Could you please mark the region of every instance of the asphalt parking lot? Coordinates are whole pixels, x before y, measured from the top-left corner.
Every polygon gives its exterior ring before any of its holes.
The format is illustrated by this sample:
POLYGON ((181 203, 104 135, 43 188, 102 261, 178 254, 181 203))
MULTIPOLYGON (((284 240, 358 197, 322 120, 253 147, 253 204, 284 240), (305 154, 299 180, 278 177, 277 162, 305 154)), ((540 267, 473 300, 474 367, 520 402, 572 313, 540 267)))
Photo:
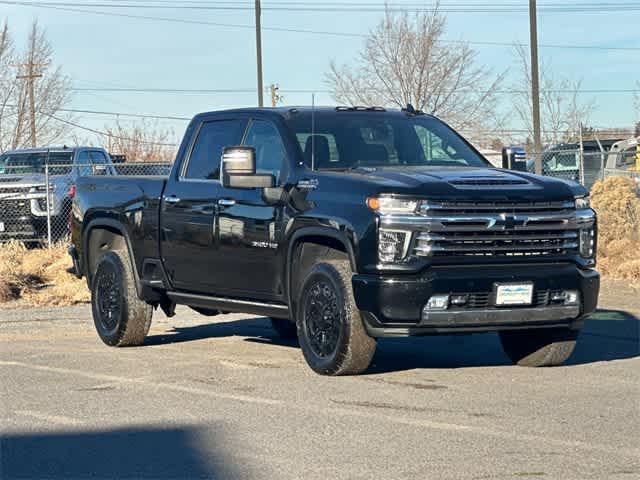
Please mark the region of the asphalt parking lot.
POLYGON ((265 319, 235 315, 206 318, 182 308, 172 320, 157 313, 145 347, 118 349, 105 347, 95 334, 88 305, 54 309, 0 309, 1 432, 1 478, 201 478, 294 479, 374 478, 469 479, 535 478, 562 479, 640 479, 640 299, 638 293, 615 284, 604 289, 599 313, 589 320, 568 366, 549 369, 527 369, 509 365, 494 334, 381 340, 371 371, 360 377, 327 378, 316 375, 306 365, 296 344, 279 341, 265 319))

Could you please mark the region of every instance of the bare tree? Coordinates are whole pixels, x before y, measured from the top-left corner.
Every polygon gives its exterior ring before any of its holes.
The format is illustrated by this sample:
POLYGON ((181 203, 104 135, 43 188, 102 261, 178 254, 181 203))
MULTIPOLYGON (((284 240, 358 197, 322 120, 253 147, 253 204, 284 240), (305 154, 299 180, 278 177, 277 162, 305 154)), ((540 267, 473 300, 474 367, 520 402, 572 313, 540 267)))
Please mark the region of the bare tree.
POLYGON ((34 81, 33 88, 36 138, 39 144, 48 144, 58 140, 69 131, 70 125, 63 120, 69 120, 69 115, 59 112, 70 100, 70 81, 62 72, 60 67, 52 67, 53 50, 43 30, 35 20, 30 30, 26 50, 21 55, 15 52, 6 21, 0 33, 0 103, 0 151, 10 148, 17 148, 29 144, 31 137, 31 118, 29 104, 29 81, 34 81), (18 78, 36 74, 37 78, 18 78))
MULTIPOLYGON (((542 132, 542 139, 544 144, 555 144, 563 142, 574 142, 579 139, 580 125, 584 125, 589 123, 590 116, 596 106, 593 99, 580 101, 579 94, 582 84, 581 80, 573 81, 566 78, 554 76, 550 69, 543 63, 540 69, 540 101, 542 132)), ((518 44, 515 48, 518 61, 520 65, 520 74, 514 95, 514 109, 517 116, 528 133, 529 138, 533 138, 532 110, 533 106, 531 91, 531 71, 528 53, 524 46, 518 44)))
POLYGON ((503 81, 504 75, 493 75, 489 69, 477 65, 476 52, 465 42, 449 44, 442 41, 446 28, 446 18, 439 13, 437 3, 433 10, 410 15, 406 12, 386 11, 383 19, 369 34, 353 66, 331 64, 325 79, 336 102, 351 105, 374 105, 404 107, 410 103, 417 109, 439 116, 456 128, 463 129, 478 129, 496 126, 497 89, 503 81))
POLYGON ((103 139, 106 149, 111 153, 125 155, 127 160, 133 162, 171 162, 175 159, 176 145, 170 141, 174 136, 173 130, 160 128, 157 124, 151 124, 145 121, 128 127, 123 125, 117 120, 115 125, 105 127, 106 138, 103 139))
MULTIPOLYGON (((636 90, 634 93, 635 121, 636 123, 636 130, 640 130, 640 81, 636 81, 636 90)), ((636 133, 636 135, 640 135, 640 133, 636 133)))

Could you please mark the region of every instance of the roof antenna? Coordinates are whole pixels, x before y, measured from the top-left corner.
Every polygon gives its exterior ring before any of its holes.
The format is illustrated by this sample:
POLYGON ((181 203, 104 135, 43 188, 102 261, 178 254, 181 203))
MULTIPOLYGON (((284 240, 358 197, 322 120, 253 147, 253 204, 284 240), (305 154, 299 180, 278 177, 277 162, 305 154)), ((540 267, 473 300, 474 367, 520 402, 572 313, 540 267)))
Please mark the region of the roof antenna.
POLYGON ((312 147, 311 154, 311 170, 314 171, 315 169, 315 93, 312 93, 312 100, 311 123, 311 149, 312 147))
POLYGON ((410 114, 415 114, 417 113, 414 107, 411 103, 407 103, 407 105, 405 109, 402 109, 405 111, 410 114))

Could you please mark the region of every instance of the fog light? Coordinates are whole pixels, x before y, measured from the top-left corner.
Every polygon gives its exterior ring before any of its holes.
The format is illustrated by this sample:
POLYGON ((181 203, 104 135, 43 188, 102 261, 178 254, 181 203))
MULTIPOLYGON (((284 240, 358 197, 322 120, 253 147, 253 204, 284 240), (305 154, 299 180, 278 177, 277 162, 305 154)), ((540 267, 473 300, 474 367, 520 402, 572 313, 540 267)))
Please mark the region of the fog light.
POLYGON ((579 302, 579 293, 578 291, 568 290, 570 291, 565 291, 565 295, 564 304, 567 305, 577 305, 579 302))
POLYGON ((449 305, 449 295, 433 295, 428 301, 423 310, 446 310, 449 305))
POLYGON ((451 305, 458 306, 463 306, 467 304, 468 300, 468 295, 453 295, 450 297, 450 301, 451 305))
POLYGON ((556 303, 561 303, 565 305, 575 305, 579 304, 579 292, 572 290, 562 290, 564 291, 559 291, 551 293, 551 302, 556 303))

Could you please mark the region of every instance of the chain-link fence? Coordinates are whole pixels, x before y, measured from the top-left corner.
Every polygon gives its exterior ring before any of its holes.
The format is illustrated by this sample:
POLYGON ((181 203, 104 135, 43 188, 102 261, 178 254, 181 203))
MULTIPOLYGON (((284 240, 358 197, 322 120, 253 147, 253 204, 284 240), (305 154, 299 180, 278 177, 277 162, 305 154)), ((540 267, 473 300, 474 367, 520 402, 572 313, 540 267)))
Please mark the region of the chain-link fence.
POLYGON ((75 194, 75 184, 78 177, 88 175, 168 175, 171 169, 171 164, 165 163, 80 164, 32 164, 0 165, 0 242, 15 240, 20 241, 32 246, 48 245, 68 238, 72 199, 75 194))
MULTIPOLYGON (((623 151, 597 151, 578 148, 551 148, 540 153, 528 153, 512 163, 511 168, 517 170, 535 173, 536 160, 540 158, 543 175, 577 182, 589 189, 598 181, 610 176, 626 176, 637 179, 640 185, 640 153, 634 148, 623 151)), ((495 167, 502 168, 503 154, 491 154, 486 157, 495 167)))

